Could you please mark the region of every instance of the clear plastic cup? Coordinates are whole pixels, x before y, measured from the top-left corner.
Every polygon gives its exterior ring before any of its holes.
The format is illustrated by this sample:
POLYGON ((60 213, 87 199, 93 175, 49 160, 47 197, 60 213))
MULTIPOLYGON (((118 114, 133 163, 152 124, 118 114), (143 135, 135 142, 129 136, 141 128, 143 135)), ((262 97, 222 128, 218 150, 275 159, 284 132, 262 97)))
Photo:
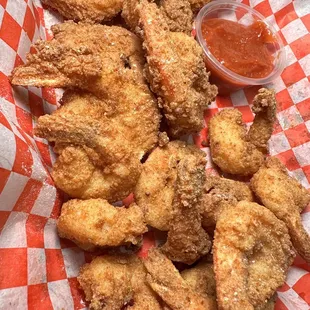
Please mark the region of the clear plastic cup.
POLYGON ((263 15, 246 5, 234 1, 218 0, 205 5, 198 14, 195 20, 196 37, 204 52, 205 56, 205 62, 206 66, 211 73, 211 82, 218 86, 220 95, 226 95, 237 90, 248 86, 268 84, 282 73, 286 62, 286 55, 283 43, 276 30, 271 25, 267 23, 263 15), (219 18, 234 21, 246 26, 250 25, 257 21, 262 21, 274 37, 274 43, 267 43, 272 45, 272 54, 274 58, 273 62, 274 68, 272 72, 268 76, 261 78, 251 78, 240 75, 228 69, 215 58, 210 51, 202 34, 202 23, 211 18, 219 18))

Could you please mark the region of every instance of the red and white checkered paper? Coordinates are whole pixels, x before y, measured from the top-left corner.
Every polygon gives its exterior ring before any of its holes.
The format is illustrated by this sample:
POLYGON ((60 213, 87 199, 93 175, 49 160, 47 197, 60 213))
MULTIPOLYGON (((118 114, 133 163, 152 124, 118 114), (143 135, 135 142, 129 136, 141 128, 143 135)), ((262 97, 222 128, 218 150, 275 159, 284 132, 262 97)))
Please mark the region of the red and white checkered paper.
MULTIPOLYGON (((51 148, 46 141, 33 135, 33 129, 39 116, 53 111, 57 106, 57 96, 52 88, 11 87, 8 77, 15 66, 24 63, 31 44, 39 39, 50 39, 48 28, 59 20, 59 16, 52 14, 43 8, 39 0, 0 0, 0 310, 48 309, 86 309, 76 278, 80 266, 91 258, 90 254, 83 252, 72 243, 58 238, 56 231, 56 222, 62 202, 62 197, 55 187, 49 173, 55 159, 51 148)), ((298 179, 307 189, 310 185, 310 0, 244 0, 243 3, 250 5, 263 14, 267 19, 279 32, 285 44, 288 57, 287 66, 281 77, 268 86, 275 88, 279 104, 275 130, 270 142, 270 154, 279 158, 286 166, 292 175, 298 179)), ((310 267, 298 256, 289 272, 285 285, 278 291, 277 310, 303 310, 310 309, 310 267)), ((229 98, 218 98, 205 113, 206 122, 219 110, 229 107, 236 107, 242 112, 244 121, 250 124, 254 119, 249 105, 258 88, 251 88, 236 92, 229 98)), ((154 232, 148 232, 140 255, 144 256, 149 247, 155 244, 154 232)), ((302 215, 305 228, 310 234, 310 206, 302 215)), ((199 136, 193 137, 193 141, 200 146, 201 141, 206 139, 208 129, 204 129, 199 136)), ((209 148, 203 148, 206 152, 209 158, 209 148)), ((210 159, 208 168, 212 168, 210 159)))

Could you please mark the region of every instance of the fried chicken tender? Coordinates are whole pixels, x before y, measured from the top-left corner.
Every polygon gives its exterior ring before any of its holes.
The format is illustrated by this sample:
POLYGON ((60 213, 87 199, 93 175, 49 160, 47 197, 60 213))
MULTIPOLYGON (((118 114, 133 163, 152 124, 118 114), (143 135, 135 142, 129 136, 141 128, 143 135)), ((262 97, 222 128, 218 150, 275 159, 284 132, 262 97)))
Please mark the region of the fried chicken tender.
POLYGON ((180 273, 182 277, 191 288, 193 290, 197 293, 208 299, 212 299, 214 304, 214 309, 217 309, 216 302, 216 287, 214 270, 213 265, 205 260, 203 260, 195 266, 189 269, 185 269, 180 273))
POLYGON ((137 244, 142 240, 142 236, 147 230, 142 210, 135 204, 131 204, 128 208, 122 207, 115 207, 109 204, 106 200, 100 199, 79 200, 73 199, 63 204, 60 216, 58 220, 57 226, 60 237, 69 239, 73 241, 85 250, 94 250, 98 247, 107 247, 124 245, 129 244, 137 244))
MULTIPOLYGON (((187 34, 190 34, 192 30, 193 20, 193 13, 190 4, 188 0, 162 0, 158 1, 155 1, 160 11, 168 26, 170 31, 175 32, 183 32, 187 34)), ((140 17, 136 6, 140 3, 140 0, 124 0, 123 8, 122 12, 122 16, 127 24, 133 32, 139 33, 139 21, 140 17)))
POLYGON ((177 178, 175 188, 175 193, 173 201, 173 209, 172 218, 170 222, 167 240, 162 249, 169 259, 187 264, 192 264, 201 257, 209 252, 211 245, 209 237, 202 227, 201 222, 200 206, 203 187, 205 180, 205 159, 197 156, 190 155, 182 159, 177 167, 177 178))
POLYGON ((146 282, 146 271, 141 261, 135 255, 115 254, 111 254, 97 257, 89 264, 84 265, 81 269, 78 278, 80 284, 86 295, 86 300, 90 302, 90 309, 95 310, 118 310, 122 309, 139 310, 160 310, 162 309, 157 297, 146 282))
POLYGON ((259 90, 253 101, 253 111, 256 115, 253 123, 248 133, 242 121, 242 114, 236 109, 226 109, 219 112, 211 119, 209 124, 211 156, 214 162, 223 172, 240 175, 251 175, 255 173, 263 163, 264 159, 264 155, 267 151, 267 143, 272 134, 274 122, 276 117, 276 102, 274 90, 268 90, 263 88, 259 90))
POLYGON ((179 137, 185 134, 197 131, 203 128, 203 112, 215 97, 217 93, 217 86, 209 84, 209 74, 206 70, 203 60, 203 52, 201 48, 194 38, 179 32, 170 32, 167 24, 156 4, 142 0, 137 8, 140 18, 140 25, 143 31, 144 45, 147 55, 147 67, 146 74, 151 86, 152 90, 160 97, 165 117, 170 128, 170 135, 174 137, 179 137))
POLYGON ((77 198, 102 198, 114 201, 125 198, 133 189, 140 172, 140 159, 157 144, 160 118, 157 102, 151 93, 143 76, 144 59, 140 40, 133 34, 123 28, 67 22, 53 27, 54 39, 49 42, 40 42, 35 46, 39 48, 37 54, 29 55, 27 64, 16 68, 13 73, 12 84, 40 86, 74 87, 85 89, 85 91, 77 90, 67 91, 62 100, 63 106, 51 116, 44 116, 39 119, 35 134, 56 143, 56 150, 60 155, 52 172, 56 185, 71 196, 77 198), (80 60, 71 55, 75 53, 83 55, 80 60))
POLYGON ((251 180, 251 187, 264 206, 270 210, 281 220, 287 225, 293 244, 298 253, 308 262, 310 262, 310 237, 304 228, 302 223, 300 214, 305 207, 310 203, 310 193, 296 180, 289 176, 284 165, 276 158, 268 158, 265 163, 253 177, 251 180))
POLYGON ((265 306, 268 299, 275 293, 276 289, 284 283, 288 269, 292 263, 295 255, 291 241, 285 224, 281 221, 269 210, 255 203, 241 201, 235 207, 226 209, 221 213, 217 222, 216 226, 213 250, 217 297, 219 309, 254 309, 257 307, 265 306))
POLYGON ((224 178, 212 175, 207 175, 206 179, 201 207, 202 209, 202 224, 205 229, 210 228, 214 228, 217 220, 220 214, 225 208, 229 208, 235 205, 240 201, 250 201, 250 202, 254 200, 253 194, 250 189, 248 185, 242 182, 237 181, 224 178))
POLYGON ((212 310, 216 309, 216 305, 213 299, 201 295, 191 288, 181 276, 170 260, 157 248, 153 248, 148 253, 148 258, 144 260, 144 264, 149 274, 147 277, 148 282, 153 290, 161 297, 172 310, 212 310))
POLYGON ((66 18, 72 20, 78 21, 97 22, 107 21, 111 19, 118 14, 121 10, 123 1, 121 0, 64 0, 42 0, 43 3, 58 11, 62 15, 66 18))
POLYGON ((205 158, 205 153, 195 146, 188 145, 184 142, 180 141, 171 141, 163 147, 157 147, 150 155, 142 167, 142 171, 137 183, 135 190, 135 201, 143 210, 147 224, 160 230, 165 231, 169 231, 169 224, 172 218, 172 206, 175 193, 175 184, 177 177, 177 164, 184 158, 191 155, 196 156, 202 159, 205 158))

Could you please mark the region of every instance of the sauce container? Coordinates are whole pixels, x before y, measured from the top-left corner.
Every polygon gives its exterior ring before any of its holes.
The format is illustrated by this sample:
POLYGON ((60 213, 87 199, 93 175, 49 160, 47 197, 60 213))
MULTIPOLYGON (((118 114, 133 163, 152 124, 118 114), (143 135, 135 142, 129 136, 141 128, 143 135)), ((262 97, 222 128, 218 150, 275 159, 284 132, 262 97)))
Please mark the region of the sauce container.
MULTIPOLYGON (((219 95, 227 95, 232 92, 250 86, 267 84, 279 76, 282 72, 285 66, 286 60, 286 55, 283 43, 276 30, 270 25, 266 21, 263 15, 246 5, 234 1, 218 0, 205 5, 200 11, 195 20, 196 38, 203 49, 205 57, 205 63, 207 68, 211 73, 210 81, 218 86, 219 90, 219 95), (210 20, 220 19, 234 22, 246 27, 251 27, 261 23, 273 39, 268 41, 268 49, 272 58, 272 64, 273 70, 266 76, 255 78, 241 75, 225 67, 225 62, 217 59, 211 51, 211 46, 207 44, 203 31, 204 27, 210 20)), ((221 48, 229 50, 229 44, 221 48)), ((216 36, 212 38, 216 41, 216 36)), ((232 51, 232 57, 234 55, 232 51)))

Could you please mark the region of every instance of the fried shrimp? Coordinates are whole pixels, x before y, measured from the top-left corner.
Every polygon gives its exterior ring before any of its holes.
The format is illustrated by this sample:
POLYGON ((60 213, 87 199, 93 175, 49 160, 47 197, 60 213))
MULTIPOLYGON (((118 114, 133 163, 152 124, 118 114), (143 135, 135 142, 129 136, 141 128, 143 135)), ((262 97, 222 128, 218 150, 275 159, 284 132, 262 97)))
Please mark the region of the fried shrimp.
POLYGON ((72 20, 79 21, 96 22, 100 22, 110 20, 120 12, 122 8, 123 0, 90 0, 86 1, 82 0, 42 0, 43 3, 58 11, 62 15, 66 18, 72 20))
POLYGON ((173 207, 172 218, 170 222, 167 240, 162 249, 170 260, 188 264, 192 264, 201 257, 209 252, 211 245, 209 237, 202 227, 201 223, 200 206, 203 187, 205 180, 205 159, 190 155, 181 160, 177 168, 177 176, 175 188, 175 193, 173 201, 173 207))
POLYGON ((243 175, 251 175, 255 173, 263 163, 264 159, 264 155, 267 151, 267 142, 271 136, 276 115, 276 102, 274 90, 260 89, 253 102, 253 112, 256 114, 252 125, 248 133, 242 121, 242 114, 236 109, 226 109, 219 112, 211 119, 209 124, 211 156, 216 165, 224 172, 232 174, 243 175))
POLYGON ((185 281, 169 259, 157 249, 153 248, 148 252, 148 258, 144 262, 146 269, 149 274, 147 277, 148 282, 153 290, 161 297, 172 310, 212 310, 216 309, 216 305, 213 299, 198 293, 185 281))
POLYGON ((160 11, 154 3, 149 3, 144 0, 139 4, 137 8, 140 19, 140 25, 143 31, 144 45, 147 55, 147 67, 146 74, 151 86, 152 90, 160 97, 165 117, 170 128, 170 135, 174 137, 179 137, 186 134, 198 131, 203 128, 203 112, 216 96, 217 92, 217 87, 209 83, 209 73, 207 73, 203 60, 203 51, 196 41, 191 37, 183 33, 178 32, 170 32, 167 24, 160 11))
MULTIPOLYGON (((168 26, 170 31, 175 32, 183 32, 187 34, 190 34, 192 30, 193 20, 193 13, 191 9, 191 6, 188 0, 162 0, 158 1, 155 1, 160 11, 168 26)), ((133 32, 139 32, 139 21, 140 17, 137 10, 137 6, 140 2, 140 0, 125 0, 123 5, 122 16, 127 24, 133 32)))
POLYGON ((242 182, 237 181, 211 175, 207 175, 205 184, 204 189, 203 197, 201 205, 202 213, 202 224, 205 229, 210 228, 214 228, 217 220, 220 214, 225 208, 229 208, 236 204, 240 201, 253 201, 254 199, 253 195, 248 185, 242 182))
POLYGON ((285 224, 281 221, 269 210, 255 203, 241 201, 235 207, 225 209, 220 215, 216 225, 213 251, 214 255, 214 263, 216 279, 216 286, 218 305, 220 309, 252 309, 263 306, 267 301, 284 282, 288 269, 292 263, 295 255, 291 241, 285 224))
POLYGON ((40 117, 35 132, 39 136, 57 144, 55 150, 60 155, 54 167, 52 175, 57 186, 74 198, 101 198, 113 201, 123 199, 133 190, 140 172, 140 159, 158 143, 160 115, 156 101, 151 93, 143 76, 144 59, 140 40, 133 34, 123 28, 67 22, 53 27, 54 39, 49 42, 40 42, 35 45, 39 53, 29 56, 26 64, 15 69, 12 76, 12 84, 43 86, 83 88, 66 91, 62 101, 62 107, 51 115, 40 117))
POLYGON ((79 200, 73 199, 63 204, 60 217, 57 224, 58 232, 61 237, 70 239, 76 243, 85 250, 95 250, 96 247, 107 247, 124 245, 129 244, 138 244, 142 239, 142 235, 147 229, 141 209, 135 204, 131 204, 128 208, 122 207, 115 207, 109 204, 106 200, 100 199, 79 200))
POLYGON ((85 293, 86 300, 90 302, 90 308, 94 310, 100 310, 104 309, 111 310, 127 309, 134 310, 161 310, 162 308, 156 296, 149 286, 146 280, 147 273, 141 261, 135 255, 115 254, 111 254, 97 257, 89 264, 84 265, 81 269, 78 278, 80 284, 85 293))
POLYGON ((185 269, 180 273, 182 277, 191 288, 193 290, 197 293, 205 297, 205 298, 212 299, 214 303, 214 309, 217 309, 216 304, 216 287, 214 270, 213 265, 205 260, 203 260, 195 266, 189 269, 185 269))
POLYGON ((157 147, 150 155, 142 167, 142 171, 137 183, 135 190, 135 201, 142 209, 145 215, 145 219, 148 225, 163 231, 169 231, 169 224, 172 218, 172 206, 175 193, 175 184, 177 177, 177 165, 182 159, 190 155, 196 156, 202 159, 205 158, 205 153, 195 146, 192 146, 180 141, 172 141, 162 147, 157 147))
POLYGON ((304 228, 302 223, 300 214, 305 207, 310 203, 310 193, 296 180, 290 177, 287 172, 284 165, 276 158, 268 158, 265 163, 253 177, 251 180, 251 187, 264 206, 270 210, 287 225, 293 245, 298 253, 308 262, 310 262, 310 237, 304 228))

